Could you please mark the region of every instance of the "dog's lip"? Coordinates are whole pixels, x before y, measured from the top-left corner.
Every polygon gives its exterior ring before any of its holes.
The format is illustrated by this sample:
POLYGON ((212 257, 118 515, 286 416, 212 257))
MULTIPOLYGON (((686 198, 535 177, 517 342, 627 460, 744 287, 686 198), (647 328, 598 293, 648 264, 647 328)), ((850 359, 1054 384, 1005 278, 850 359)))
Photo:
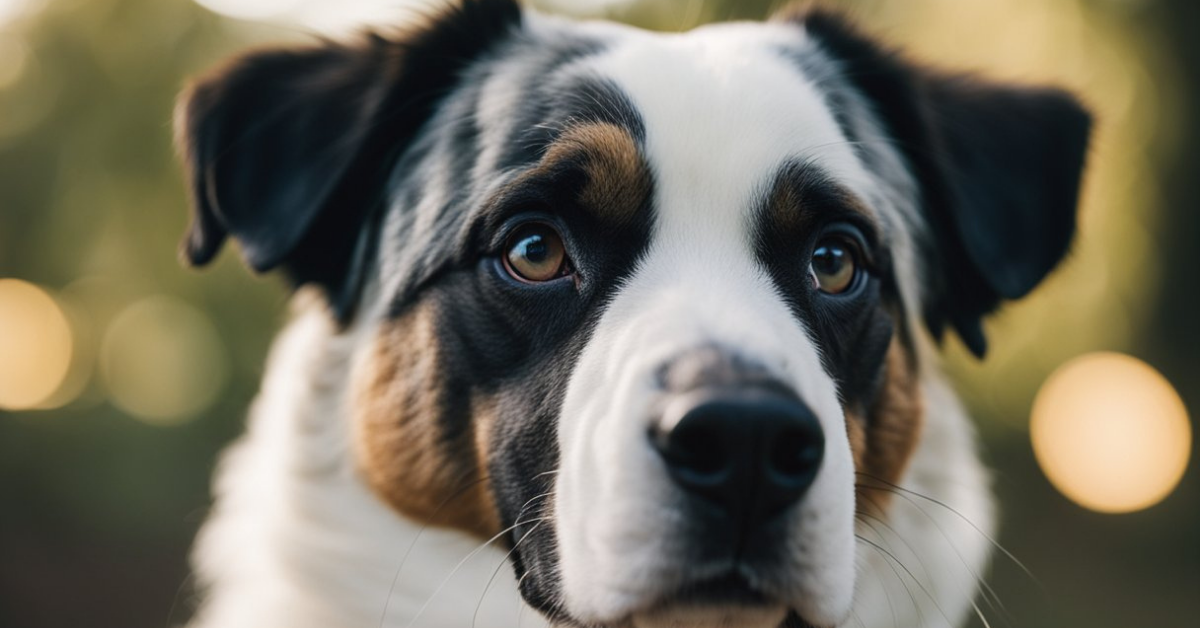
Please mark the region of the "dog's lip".
POLYGON ((740 628, 788 628, 790 613, 786 607, 779 605, 753 606, 725 605, 672 605, 632 615, 629 621, 622 627, 637 628, 726 628, 733 626, 740 628))
POLYGON ((631 614, 621 625, 639 628, 643 626, 680 625, 680 618, 671 616, 681 614, 686 617, 692 614, 712 612, 717 615, 744 614, 760 617, 777 616, 779 621, 768 620, 773 627, 784 628, 813 628, 783 601, 768 595, 750 583, 748 579, 735 571, 723 575, 685 584, 674 591, 657 598, 654 602, 631 614))
POLYGON ((732 573, 688 584, 669 597, 668 603, 683 604, 731 604, 751 606, 764 605, 772 603, 768 596, 755 587, 742 574, 732 573))

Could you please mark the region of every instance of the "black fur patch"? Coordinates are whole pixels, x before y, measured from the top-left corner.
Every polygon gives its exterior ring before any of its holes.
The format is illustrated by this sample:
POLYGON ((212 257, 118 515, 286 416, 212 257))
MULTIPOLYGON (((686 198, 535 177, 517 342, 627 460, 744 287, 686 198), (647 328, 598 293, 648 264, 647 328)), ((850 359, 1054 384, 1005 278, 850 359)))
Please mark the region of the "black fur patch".
MULTIPOLYGON (((486 191, 467 184, 481 152, 475 112, 482 106, 479 85, 488 77, 483 73, 445 104, 445 108, 399 162, 392 191, 397 207, 412 208, 431 195, 442 199, 428 230, 412 228, 417 218, 414 211, 396 218, 403 226, 385 246, 404 249, 413 268, 403 276, 386 278, 397 283, 391 291, 392 317, 445 273, 473 262, 479 255, 486 224, 502 221, 519 205, 513 198, 497 207, 486 191), (434 171, 445 174, 450 187, 430 184, 434 171)), ((639 144, 645 136, 641 118, 622 91, 609 80, 564 69, 581 56, 600 52, 604 48, 587 39, 574 46, 561 45, 559 49, 539 51, 537 81, 526 86, 532 95, 512 112, 513 127, 501 130, 501 154, 489 176, 494 180, 511 180, 530 170, 565 130, 581 124, 609 122, 627 131, 639 144), (582 90, 572 94, 561 89, 582 90)), ((583 184, 581 164, 560 164, 560 178, 553 186, 527 186, 515 191, 525 195, 527 205, 558 206, 565 192, 583 184)), ((383 251, 381 256, 387 261, 390 251, 383 251)), ((568 197, 566 207, 577 200, 568 197)))
POLYGON ((817 10, 794 17, 842 65, 841 78, 867 97, 908 163, 921 188, 925 213, 934 237, 924 247, 927 293, 924 316, 935 336, 948 324, 955 328, 971 350, 981 357, 987 348, 980 321, 1004 299, 1017 299, 1032 290, 1065 256, 1075 230, 1078 189, 1086 152, 1091 118, 1070 95, 1057 89, 1003 86, 963 76, 944 75, 917 67, 854 30, 837 15, 817 10))
POLYGON ((311 283, 324 288, 342 320, 351 314, 370 237, 362 232, 383 201, 392 164, 428 118, 440 99, 459 81, 462 68, 494 47, 521 23, 520 7, 512 0, 463 0, 420 30, 394 39, 373 34, 354 44, 326 42, 310 47, 257 52, 244 56, 194 84, 181 100, 178 136, 192 188, 193 221, 183 247, 191 264, 206 265, 220 249, 228 234, 239 239, 246 262, 259 273, 282 265, 295 285, 311 283))
POLYGON ((812 163, 794 162, 781 167, 772 187, 757 213, 756 252, 797 318, 803 321, 813 335, 826 370, 835 380, 842 405, 860 412, 870 404, 879 385, 885 355, 895 329, 903 326, 903 306, 899 299, 890 254, 881 242, 878 229, 857 206, 860 202, 812 163), (845 294, 827 295, 816 289, 809 274, 810 258, 821 237, 829 227, 844 223, 854 226, 863 237, 865 249, 860 284, 845 294))
MULTIPOLYGON (((525 165, 539 158, 566 126, 591 123, 610 123, 625 129, 640 143, 644 138, 645 132, 641 118, 626 95, 611 80, 585 73, 569 73, 557 78, 551 73, 551 81, 541 76, 538 83, 529 85, 530 106, 517 113, 519 124, 515 126, 500 165, 506 167, 525 165)), ((586 42, 577 48, 565 50, 563 55, 555 58, 556 64, 560 66, 584 54, 595 54, 604 49, 597 43, 586 42)))

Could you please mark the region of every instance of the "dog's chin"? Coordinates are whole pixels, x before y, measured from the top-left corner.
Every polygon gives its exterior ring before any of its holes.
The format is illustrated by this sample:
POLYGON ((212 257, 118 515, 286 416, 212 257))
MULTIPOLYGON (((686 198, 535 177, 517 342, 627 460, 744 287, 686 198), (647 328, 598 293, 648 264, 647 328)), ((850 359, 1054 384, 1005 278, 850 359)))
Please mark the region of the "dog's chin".
POLYGON ((730 575, 690 585, 683 591, 632 615, 629 624, 634 628, 780 628, 786 621, 788 609, 784 604, 768 598, 752 587, 739 575, 730 575))
POLYGON ((632 628, 779 628, 784 624, 787 614, 787 608, 781 605, 745 606, 741 605, 715 606, 684 603, 666 605, 647 611, 634 614, 631 619, 632 628))

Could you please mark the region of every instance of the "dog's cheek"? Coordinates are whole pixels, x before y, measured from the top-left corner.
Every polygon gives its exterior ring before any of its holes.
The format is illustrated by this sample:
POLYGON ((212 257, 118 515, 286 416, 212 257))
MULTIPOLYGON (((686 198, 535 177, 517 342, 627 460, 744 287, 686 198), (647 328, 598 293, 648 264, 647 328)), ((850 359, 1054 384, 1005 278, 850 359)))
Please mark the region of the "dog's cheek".
POLYGON ((491 421, 493 404, 473 399, 468 389, 456 384, 447 368, 436 330, 436 306, 430 303, 416 306, 401 317, 382 323, 369 357, 358 376, 354 423, 356 456, 360 472, 372 490, 394 510, 418 523, 459 529, 483 537, 490 537, 499 529, 498 518, 486 476, 486 434, 491 421))
POLYGON ((900 339, 894 338, 889 346, 884 365, 883 381, 877 396, 870 405, 865 416, 847 414, 847 426, 856 473, 856 490, 857 508, 859 512, 872 512, 882 515, 890 500, 893 488, 889 486, 899 484, 918 443, 923 425, 923 403, 916 366, 910 351, 900 339))

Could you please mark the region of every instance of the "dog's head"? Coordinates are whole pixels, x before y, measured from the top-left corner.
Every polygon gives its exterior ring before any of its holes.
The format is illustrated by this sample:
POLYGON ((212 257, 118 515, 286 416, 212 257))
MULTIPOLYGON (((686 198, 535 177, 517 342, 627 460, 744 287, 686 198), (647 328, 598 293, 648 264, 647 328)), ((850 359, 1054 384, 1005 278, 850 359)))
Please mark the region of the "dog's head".
POLYGON ((526 600, 558 621, 592 626, 833 625, 846 617, 855 588, 855 548, 856 476, 899 482, 920 435, 923 413, 920 377, 925 339, 952 327, 977 355, 985 349, 979 320, 1001 302, 1028 293, 1063 257, 1071 237, 1090 120, 1073 99, 1055 90, 1007 87, 918 68, 822 12, 790 13, 768 23, 724 24, 668 35, 526 14, 511 0, 468 0, 410 33, 247 55, 193 86, 180 107, 180 135, 195 197, 185 256, 203 265, 233 236, 253 269, 282 268, 294 283, 319 286, 341 325, 370 329, 366 358, 351 376, 356 465, 376 493, 405 517, 506 541, 526 600))

